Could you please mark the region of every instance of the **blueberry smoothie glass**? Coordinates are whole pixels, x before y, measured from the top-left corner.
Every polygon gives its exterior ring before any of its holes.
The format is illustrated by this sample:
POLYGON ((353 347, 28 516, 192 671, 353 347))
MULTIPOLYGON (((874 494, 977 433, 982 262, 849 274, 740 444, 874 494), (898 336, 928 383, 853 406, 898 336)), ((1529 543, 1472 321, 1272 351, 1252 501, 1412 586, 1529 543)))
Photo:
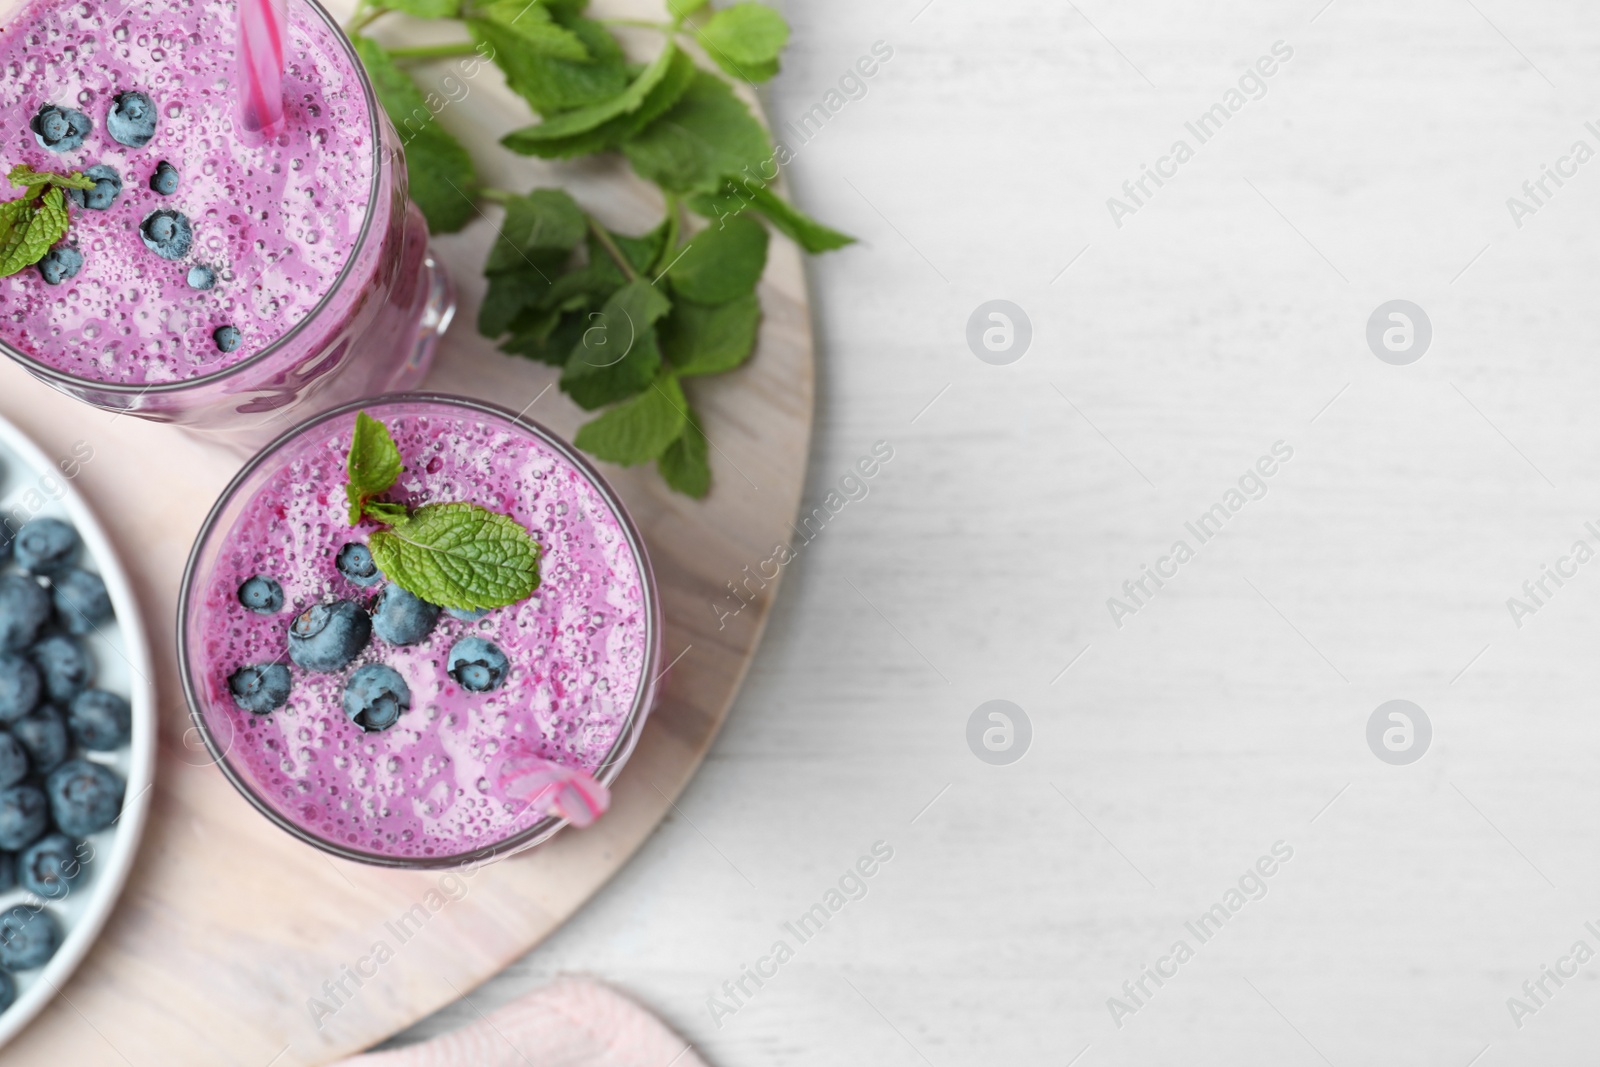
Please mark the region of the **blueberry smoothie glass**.
POLYGON ((583 772, 608 787, 630 755, 654 700, 660 672, 660 603, 643 543, 620 501, 586 460, 553 434, 494 405, 440 394, 411 393, 353 403, 315 417, 279 438, 249 462, 222 496, 199 533, 182 583, 178 624, 180 671, 194 724, 226 777, 265 815, 294 836, 343 858, 394 867, 443 868, 482 862, 542 842, 566 823, 505 789, 504 760, 526 756, 583 772), (347 522, 345 467, 358 411, 380 421, 392 436, 405 467, 388 498, 409 509, 443 501, 470 501, 511 518, 531 532, 541 551, 538 588, 521 602, 483 612, 435 608, 392 583, 373 558, 374 521, 347 522))
POLYGON ((0 279, 0 349, 56 388, 96 406, 175 424, 250 451, 308 415, 353 398, 418 385, 454 309, 453 287, 429 251, 425 222, 409 200, 402 148, 349 41, 315 0, 288 0, 284 132, 259 145, 238 126, 234 3, 228 0, 157 3, 150 0, 0 0, 0 173, 20 164, 42 171, 83 172, 96 188, 71 192, 69 233, 37 265, 0 279))

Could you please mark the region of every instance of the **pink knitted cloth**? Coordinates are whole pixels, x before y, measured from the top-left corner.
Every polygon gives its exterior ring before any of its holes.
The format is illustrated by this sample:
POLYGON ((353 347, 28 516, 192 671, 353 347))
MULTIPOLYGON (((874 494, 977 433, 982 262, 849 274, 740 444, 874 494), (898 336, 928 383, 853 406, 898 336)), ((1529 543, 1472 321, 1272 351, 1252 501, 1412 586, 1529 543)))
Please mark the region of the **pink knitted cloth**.
POLYGON ((340 1062, 336 1067, 526 1067, 532 1063, 540 1067, 707 1067, 690 1046, 649 1011, 605 985, 589 980, 568 977, 536 991, 452 1033, 408 1048, 360 1055, 340 1062))

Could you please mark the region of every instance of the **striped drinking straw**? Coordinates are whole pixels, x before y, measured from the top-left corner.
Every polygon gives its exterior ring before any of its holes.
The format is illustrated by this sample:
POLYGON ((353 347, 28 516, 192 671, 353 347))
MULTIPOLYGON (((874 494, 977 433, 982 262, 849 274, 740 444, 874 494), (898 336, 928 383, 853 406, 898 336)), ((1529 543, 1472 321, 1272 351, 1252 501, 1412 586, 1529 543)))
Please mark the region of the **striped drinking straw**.
POLYGON ((259 142, 273 138, 283 131, 285 123, 282 83, 287 32, 286 0, 239 0, 237 12, 237 51, 239 71, 239 123, 248 140, 259 142))

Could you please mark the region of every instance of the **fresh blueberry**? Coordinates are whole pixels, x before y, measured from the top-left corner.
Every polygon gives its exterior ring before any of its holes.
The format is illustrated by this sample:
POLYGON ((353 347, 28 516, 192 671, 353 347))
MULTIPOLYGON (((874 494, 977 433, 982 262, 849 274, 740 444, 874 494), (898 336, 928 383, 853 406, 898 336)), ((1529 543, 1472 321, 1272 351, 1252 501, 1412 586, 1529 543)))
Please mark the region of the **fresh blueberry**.
POLYGON ((49 773, 46 783, 51 814, 57 827, 65 834, 81 838, 108 826, 120 813, 124 791, 124 781, 104 765, 74 758, 49 773))
POLYGON ((147 144, 154 135, 157 119, 157 111, 149 96, 139 91, 125 91, 116 96, 107 115, 106 124, 107 131, 115 141, 130 147, 139 148, 147 144))
POLYGON ((476 622, 487 616, 490 609, 466 609, 446 608, 446 612, 452 617, 465 622, 476 622))
POLYGON ((51 609, 49 594, 36 581, 22 575, 2 575, 0 579, 0 651, 19 651, 32 643, 43 625, 49 620, 51 609))
POLYGON ((379 638, 392 645, 412 645, 424 640, 434 628, 440 610, 437 606, 422 600, 403 588, 391 583, 384 588, 377 601, 372 618, 373 631, 379 638))
POLYGON ((370 587, 382 579, 382 575, 377 567, 367 546, 358 542, 348 542, 338 551, 335 561, 336 567, 344 577, 354 584, 363 587, 370 587))
POLYGON ((73 699, 67 710, 67 725, 72 736, 81 748, 93 751, 112 751, 126 743, 131 736, 131 710, 128 701, 119 695, 101 689, 86 689, 73 699))
POLYGON ((0 914, 0 967, 10 971, 24 971, 40 967, 50 959, 60 946, 63 935, 59 922, 52 912, 40 907, 18 903, 0 914))
POLYGON ((123 186, 120 174, 111 166, 102 164, 91 167, 84 171, 84 175, 95 182, 94 188, 89 190, 70 189, 66 190, 68 197, 80 207, 96 210, 108 210, 118 195, 122 192, 123 186))
POLYGON ((8 732, 0 731, 0 788, 7 788, 20 782, 27 776, 29 769, 29 761, 26 749, 18 739, 8 732))
POLYGON ((83 873, 83 867, 76 854, 76 842, 61 833, 54 833, 41 838, 22 853, 18 862, 18 875, 22 888, 44 899, 57 900, 65 898, 83 873))
POLYGON ((269 615, 280 611, 284 602, 284 595, 280 584, 274 579, 265 575, 256 575, 246 580, 239 588, 237 596, 241 604, 251 611, 258 614, 269 615))
POLYGON ((83 264, 83 255, 78 249, 68 246, 52 249, 37 263, 40 273, 46 283, 52 285, 58 285, 78 274, 83 264))
POLYGON ((410 708, 411 693, 403 678, 391 667, 381 664, 368 664, 354 671, 348 680, 343 697, 344 712, 351 721, 365 731, 381 731, 393 726, 402 714, 410 708))
POLYGON ((59 766, 67 757, 70 747, 68 730, 61 714, 54 706, 46 704, 11 725, 11 733, 27 750, 33 770, 39 774, 45 774, 59 766))
POLYGON ((32 711, 38 704, 42 690, 42 682, 36 668, 24 656, 13 653, 2 653, 0 657, 0 723, 11 723, 32 711))
POLYGON ((186 278, 188 286, 196 290, 210 290, 216 285, 215 271, 211 268, 203 265, 198 265, 190 268, 186 278))
POLYGON ((223 352, 230 352, 236 350, 240 345, 242 338, 240 331, 232 325, 224 325, 216 329, 213 333, 213 340, 219 350, 223 352))
POLYGON ((46 149, 59 153, 80 148, 92 127, 92 122, 86 114, 78 110, 46 104, 42 106, 29 124, 39 144, 46 149))
POLYGON ((28 654, 41 676, 47 697, 58 704, 66 704, 93 682, 96 668, 86 648, 76 637, 53 633, 34 644, 28 654))
POLYGON ((78 531, 58 519, 35 519, 30 522, 25 522, 17 533, 16 553, 18 566, 35 574, 47 574, 76 563, 84 543, 78 539, 78 531))
POLYGON ((34 786, 25 784, 12 786, 0 792, 0 848, 17 851, 26 847, 45 833, 50 820, 50 805, 44 793, 34 786))
POLYGON ((508 658, 498 646, 482 638, 471 636, 457 640, 448 652, 447 671, 464 689, 473 692, 486 692, 495 689, 502 683, 509 667, 508 658))
POLYGON ((157 163, 156 168, 149 181, 149 185, 151 189, 161 195, 172 195, 178 189, 180 177, 179 172, 170 162, 163 160, 157 163))
MULTIPOLYGON (((16 854, 0 850, 0 893, 5 893, 17 885, 16 854)), ((3 997, 0 997, 0 1011, 4 1010, 3 997)))
POLYGON ((177 260, 183 258, 188 252, 192 243, 193 233, 189 218, 182 213, 171 209, 160 209, 146 216, 140 226, 142 239, 146 247, 167 260, 177 260))
POLYGON ((290 658, 303 669, 330 673, 341 669, 359 654, 369 642, 371 633, 371 618, 351 600, 340 600, 331 603, 314 605, 296 617, 289 627, 288 645, 290 658))
POLYGON ((71 634, 82 636, 96 631, 99 625, 113 617, 113 608, 104 583, 99 575, 74 567, 67 567, 56 572, 51 576, 52 597, 58 621, 71 634))
POLYGON ((241 709, 257 714, 267 714, 283 706, 286 702, 291 690, 291 675, 289 669, 280 662, 239 668, 229 676, 228 683, 235 702, 241 709))

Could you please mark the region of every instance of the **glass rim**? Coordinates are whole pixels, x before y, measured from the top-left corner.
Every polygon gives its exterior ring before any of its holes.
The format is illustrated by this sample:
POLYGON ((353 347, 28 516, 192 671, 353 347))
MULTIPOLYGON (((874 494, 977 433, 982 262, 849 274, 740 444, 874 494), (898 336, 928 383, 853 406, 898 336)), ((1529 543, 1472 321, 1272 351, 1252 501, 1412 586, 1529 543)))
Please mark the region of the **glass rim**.
POLYGON ((291 328, 254 355, 216 371, 201 376, 159 383, 110 382, 76 375, 49 365, 0 338, 0 351, 20 363, 34 376, 74 389, 121 395, 170 394, 219 382, 255 366, 298 337, 326 308, 335 295, 343 289, 371 235, 374 210, 379 201, 384 173, 382 141, 382 116, 373 85, 349 37, 318 0, 291 0, 306 5, 334 35, 358 79, 369 118, 368 128, 373 148, 373 172, 369 187, 368 207, 347 261, 317 303, 291 328))
POLYGON ((202 523, 184 569, 177 608, 176 630, 179 675, 191 720, 213 762, 240 794, 272 822, 301 841, 345 860, 398 869, 455 869, 479 865, 541 843, 570 821, 560 816, 548 816, 503 840, 451 855, 404 857, 352 848, 312 832, 287 818, 228 759, 232 746, 223 752, 206 719, 192 673, 186 623, 201 553, 212 538, 224 510, 248 479, 281 450, 314 428, 361 410, 374 410, 399 403, 442 404, 496 417, 526 432, 557 452, 589 480, 617 519, 638 566, 644 596, 645 648, 638 689, 617 737, 593 777, 609 788, 633 753, 651 708, 662 672, 650 673, 659 659, 663 625, 660 600, 651 563, 642 538, 623 502, 588 459, 547 428, 492 402, 438 392, 398 392, 354 401, 309 417, 265 446, 231 479, 202 523))

